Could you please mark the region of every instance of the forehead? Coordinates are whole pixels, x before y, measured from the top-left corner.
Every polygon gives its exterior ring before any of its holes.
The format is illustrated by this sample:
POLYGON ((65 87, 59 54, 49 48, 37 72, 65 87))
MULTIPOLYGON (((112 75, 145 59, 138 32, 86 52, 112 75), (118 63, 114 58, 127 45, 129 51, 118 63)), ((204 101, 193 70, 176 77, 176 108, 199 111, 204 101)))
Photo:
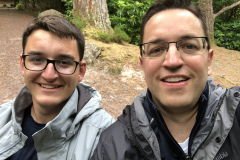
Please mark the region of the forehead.
POLYGON ((204 32, 203 30, 201 21, 192 13, 190 11, 183 9, 170 9, 159 12, 152 16, 146 24, 144 30, 143 42, 148 42, 152 40, 150 39, 155 39, 160 37, 164 39, 161 40, 177 40, 184 37, 195 36, 204 36, 204 32))
POLYGON ((76 58, 74 59, 79 59, 78 49, 77 47, 77 43, 76 39, 70 38, 66 38, 62 37, 62 38, 55 34, 44 30, 40 29, 32 32, 28 38, 25 49, 25 52, 33 52, 38 53, 44 55, 52 56, 52 57, 60 55, 70 55, 74 57, 76 58))

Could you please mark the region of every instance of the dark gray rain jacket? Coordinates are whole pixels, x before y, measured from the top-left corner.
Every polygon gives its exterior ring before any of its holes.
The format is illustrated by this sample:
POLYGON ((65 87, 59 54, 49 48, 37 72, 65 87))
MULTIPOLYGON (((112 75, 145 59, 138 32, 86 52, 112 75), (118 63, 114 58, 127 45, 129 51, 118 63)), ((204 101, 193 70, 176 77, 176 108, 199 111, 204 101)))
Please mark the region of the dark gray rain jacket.
MULTIPOLYGON (((220 86, 216 86, 211 78, 209 78, 207 83, 209 90, 208 100, 203 120, 200 122, 200 128, 193 138, 191 148, 191 156, 187 159, 196 160, 240 160, 240 87, 236 87, 229 89, 224 88, 220 86)), ((100 138, 99 143, 93 155, 92 160, 140 160, 144 159, 149 160, 161 160, 161 152, 159 148, 159 144, 155 134, 150 126, 143 107, 142 105, 146 92, 143 92, 140 96, 135 99, 132 105, 125 108, 122 115, 118 119, 116 122, 103 132, 100 138)))

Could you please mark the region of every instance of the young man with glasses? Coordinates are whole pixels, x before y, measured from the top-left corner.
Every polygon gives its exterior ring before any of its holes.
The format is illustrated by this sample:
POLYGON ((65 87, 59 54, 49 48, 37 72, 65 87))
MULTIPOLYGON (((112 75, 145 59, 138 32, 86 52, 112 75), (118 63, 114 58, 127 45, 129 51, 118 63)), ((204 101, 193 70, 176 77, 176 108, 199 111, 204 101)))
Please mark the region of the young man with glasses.
POLYGON ((69 21, 64 18, 56 16, 48 16, 39 18, 30 23, 24 32, 22 41, 23 51, 20 60, 21 72, 24 78, 25 86, 14 100, 0 106, 0 115, 1 119, 0 126, 0 159, 17 160, 23 160, 27 159, 36 160, 70 160, 77 159, 86 160, 90 158, 96 146, 102 131, 111 124, 115 120, 100 107, 101 95, 91 87, 79 82, 83 79, 86 69, 86 63, 83 59, 85 43, 84 37, 78 28, 69 21))
POLYGON ((157 160, 188 160, 186 159, 203 160, 235 160, 240 159, 240 87, 228 89, 215 85, 212 79, 208 77, 211 72, 211 66, 213 55, 213 51, 210 47, 207 36, 207 28, 202 14, 199 8, 191 4, 191 0, 160 0, 151 6, 142 20, 140 49, 141 53, 140 59, 140 63, 143 70, 148 89, 135 99, 132 105, 128 105, 116 122, 103 132, 100 138, 99 143, 93 155, 92 159, 98 160, 102 159, 121 160, 125 159, 138 160, 142 159, 157 160))

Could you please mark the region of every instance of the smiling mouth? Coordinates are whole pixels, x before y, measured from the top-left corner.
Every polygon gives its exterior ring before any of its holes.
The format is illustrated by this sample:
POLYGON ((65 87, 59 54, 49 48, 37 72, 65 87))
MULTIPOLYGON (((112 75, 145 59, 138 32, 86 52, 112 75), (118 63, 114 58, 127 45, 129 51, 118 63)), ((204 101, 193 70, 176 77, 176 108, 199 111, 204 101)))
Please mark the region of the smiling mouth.
POLYGON ((187 80, 187 78, 181 77, 173 77, 169 78, 163 79, 163 82, 175 83, 185 81, 187 80))
POLYGON ((59 88, 61 86, 52 85, 48 85, 40 84, 41 87, 48 89, 52 89, 59 88))

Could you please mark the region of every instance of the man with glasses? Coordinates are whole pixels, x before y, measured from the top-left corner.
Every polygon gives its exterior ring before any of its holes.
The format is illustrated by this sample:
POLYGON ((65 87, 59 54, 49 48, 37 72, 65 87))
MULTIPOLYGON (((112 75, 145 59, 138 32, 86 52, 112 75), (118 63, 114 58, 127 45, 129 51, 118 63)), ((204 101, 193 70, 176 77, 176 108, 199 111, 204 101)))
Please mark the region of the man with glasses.
POLYGON ((80 83, 84 76, 86 69, 86 63, 83 59, 85 43, 84 37, 78 28, 69 21, 64 18, 56 16, 48 16, 36 19, 30 23, 24 32, 22 41, 23 51, 20 57, 20 64, 21 70, 26 86, 22 89, 14 100, 0 106, 0 159, 15 160, 71 160, 75 159, 86 160, 90 158, 96 146, 102 131, 111 124, 113 123, 114 119, 100 107, 101 96, 96 90, 86 84, 80 83))
POLYGON ((100 137, 99 143, 93 155, 92 159, 99 160, 103 159, 120 160, 126 159, 137 160, 143 159, 146 160, 185 160, 189 159, 200 160, 235 160, 240 159, 240 88, 236 87, 228 89, 215 85, 212 79, 208 77, 211 72, 211 65, 213 57, 213 51, 210 46, 207 36, 207 28, 202 14, 200 10, 197 6, 191 4, 191 0, 160 0, 151 6, 143 18, 141 27, 140 62, 148 88, 148 89, 135 99, 132 105, 128 105, 123 111, 123 113, 114 124, 104 131, 100 137))

